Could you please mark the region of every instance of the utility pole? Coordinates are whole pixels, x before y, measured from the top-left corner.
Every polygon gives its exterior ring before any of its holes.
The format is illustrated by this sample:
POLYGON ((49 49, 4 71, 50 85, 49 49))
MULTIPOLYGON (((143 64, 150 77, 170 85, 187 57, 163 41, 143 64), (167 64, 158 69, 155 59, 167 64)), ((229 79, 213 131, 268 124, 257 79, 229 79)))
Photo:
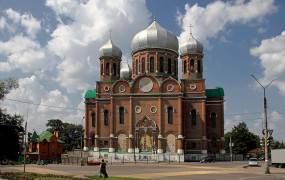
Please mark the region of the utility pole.
POLYGON ((262 132, 264 136, 265 141, 264 145, 265 159, 265 174, 270 174, 269 163, 269 143, 267 143, 267 141, 270 137, 271 135, 268 133, 272 133, 272 130, 268 130, 267 113, 267 105, 266 92, 266 88, 268 88, 272 83, 275 79, 273 80, 265 86, 264 87, 252 73, 251 76, 253 78, 254 78, 257 83, 263 88, 264 104, 264 114, 265 126, 262 132))
POLYGON ((232 147, 233 143, 232 145, 232 139, 230 135, 230 141, 229 145, 230 151, 230 159, 231 163, 233 160, 232 147))
POLYGON ((24 174, 26 171, 26 139, 27 125, 27 120, 25 124, 24 137, 24 174))

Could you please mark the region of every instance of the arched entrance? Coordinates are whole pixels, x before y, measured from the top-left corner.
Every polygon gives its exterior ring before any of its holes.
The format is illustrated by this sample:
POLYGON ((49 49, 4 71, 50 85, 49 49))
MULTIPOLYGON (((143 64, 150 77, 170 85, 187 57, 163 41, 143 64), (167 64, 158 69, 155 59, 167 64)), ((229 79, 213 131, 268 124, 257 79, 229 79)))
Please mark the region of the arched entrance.
POLYGON ((151 120, 147 117, 144 117, 143 119, 137 122, 135 130, 135 148, 140 150, 138 151, 141 152, 151 152, 156 153, 157 149, 157 141, 158 129, 156 124, 155 121, 151 120))

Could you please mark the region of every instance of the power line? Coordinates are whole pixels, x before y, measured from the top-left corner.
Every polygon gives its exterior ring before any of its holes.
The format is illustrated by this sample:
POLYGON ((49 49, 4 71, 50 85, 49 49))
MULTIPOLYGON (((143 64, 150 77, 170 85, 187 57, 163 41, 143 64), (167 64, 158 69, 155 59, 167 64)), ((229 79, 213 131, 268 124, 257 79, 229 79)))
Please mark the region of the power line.
POLYGON ((55 106, 51 105, 47 105, 39 103, 35 103, 31 101, 29 102, 16 99, 6 98, 5 99, 7 100, 21 103, 34 105, 37 106, 42 106, 50 108, 65 109, 71 110, 75 110, 78 111, 76 110, 84 111, 84 109, 77 108, 67 107, 55 106))

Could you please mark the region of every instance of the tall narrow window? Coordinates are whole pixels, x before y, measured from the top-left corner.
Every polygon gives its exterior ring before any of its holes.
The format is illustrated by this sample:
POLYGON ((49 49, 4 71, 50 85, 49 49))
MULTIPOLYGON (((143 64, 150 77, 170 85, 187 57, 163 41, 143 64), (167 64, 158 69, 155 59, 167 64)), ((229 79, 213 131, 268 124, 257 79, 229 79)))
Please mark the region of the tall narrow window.
POLYGON ((194 70, 194 60, 192 58, 190 61, 190 71, 193 72, 194 70))
POLYGON ((191 112, 191 122, 192 126, 196 126, 197 122, 197 114, 195 109, 194 108, 191 112))
POLYGON ((106 75, 109 75, 110 71, 110 68, 109 65, 110 67, 109 63, 106 63, 106 75))
POLYGON ((160 57, 159 63, 160 65, 160 72, 163 73, 164 71, 164 67, 163 60, 164 62, 163 57, 160 57))
POLYGON ((198 65, 197 69, 198 73, 201 73, 201 61, 200 60, 196 63, 199 63, 196 65, 198 65))
POLYGON ((117 72, 117 67, 115 63, 113 63, 113 75, 115 76, 117 72))
POLYGON ((119 122, 120 124, 124 124, 124 110, 125 112, 124 107, 119 107, 119 122))
POLYGON ((172 70, 171 59, 168 59, 168 74, 171 74, 172 72, 172 70))
POLYGON ((120 62, 118 65, 117 72, 118 77, 120 74, 120 62))
POLYGON ((137 58, 136 60, 136 75, 138 75, 139 69, 139 63, 137 58))
POLYGON ((176 77, 177 74, 177 60, 175 60, 174 67, 174 73, 176 77))
POLYGON ((153 73, 154 71, 154 57, 150 57, 150 72, 153 73))
POLYGON ((187 72, 187 66, 186 61, 183 61, 183 71, 185 75, 187 72))
POLYGON ((96 127, 96 113, 94 111, 91 115, 92 125, 92 127, 96 127))
POLYGON ((103 75, 103 62, 101 65, 101 75, 103 75))
POLYGON ((167 115, 168 119, 168 124, 173 124, 173 107, 169 106, 168 108, 167 106, 167 114, 168 116, 167 115))
POLYGON ((143 58, 141 59, 142 73, 145 73, 145 58, 143 58))
POLYGON ((211 123, 211 127, 214 128, 216 128, 216 124, 217 114, 214 112, 212 112, 210 116, 211 123))
POLYGON ((108 126, 109 120, 109 114, 108 110, 104 110, 104 125, 107 126, 108 126))

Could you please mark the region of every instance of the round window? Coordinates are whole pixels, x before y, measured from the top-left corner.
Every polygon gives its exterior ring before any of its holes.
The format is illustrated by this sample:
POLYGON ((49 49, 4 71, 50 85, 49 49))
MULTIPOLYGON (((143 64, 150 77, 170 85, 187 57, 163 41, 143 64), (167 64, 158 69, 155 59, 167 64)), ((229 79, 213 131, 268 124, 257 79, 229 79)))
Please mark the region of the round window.
POLYGON ((135 105, 135 112, 137 113, 141 113, 141 107, 137 105, 136 107, 135 105))
POLYGON ((110 87, 109 86, 105 86, 104 89, 107 93, 110 89, 110 87))
POLYGON ((156 113, 157 112, 157 108, 155 106, 151 106, 150 111, 152 113, 156 113))
POLYGON ((170 84, 168 85, 167 86, 167 91, 171 92, 172 91, 174 90, 174 85, 170 84))
POLYGON ((119 88, 119 92, 123 93, 124 91, 125 93, 125 89, 126 90, 124 85, 120 85, 119 88))

